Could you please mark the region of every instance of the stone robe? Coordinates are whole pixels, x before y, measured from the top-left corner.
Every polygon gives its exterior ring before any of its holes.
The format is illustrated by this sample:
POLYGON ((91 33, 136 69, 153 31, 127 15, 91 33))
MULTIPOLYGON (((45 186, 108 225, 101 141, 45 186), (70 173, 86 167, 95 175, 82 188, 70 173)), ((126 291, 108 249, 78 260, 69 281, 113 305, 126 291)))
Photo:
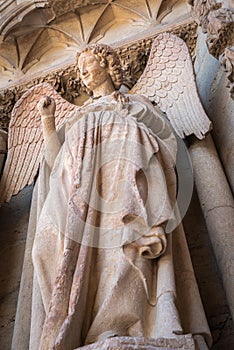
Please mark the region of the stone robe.
POLYGON ((18 321, 25 310, 23 333, 17 320, 13 342, 19 350, 75 349, 110 337, 127 336, 133 337, 172 338, 177 334, 202 334, 209 343, 209 332, 196 284, 181 225, 174 234, 164 233, 169 222, 175 219, 173 211, 176 198, 176 178, 175 174, 176 140, 161 112, 155 108, 144 98, 133 94, 125 104, 118 102, 111 96, 104 97, 83 108, 80 113, 71 116, 65 128, 60 131, 60 137, 64 141, 52 169, 43 160, 34 193, 17 316, 18 321), (176 259, 174 269, 172 259, 176 259))

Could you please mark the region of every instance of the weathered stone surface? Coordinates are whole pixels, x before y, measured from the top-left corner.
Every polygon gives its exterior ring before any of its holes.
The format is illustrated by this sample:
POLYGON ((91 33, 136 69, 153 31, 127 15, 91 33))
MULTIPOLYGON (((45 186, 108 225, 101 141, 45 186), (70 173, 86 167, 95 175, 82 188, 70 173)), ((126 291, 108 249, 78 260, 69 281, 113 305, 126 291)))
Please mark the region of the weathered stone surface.
POLYGON ((137 338, 137 337, 133 339, 129 337, 118 337, 107 339, 104 341, 100 341, 94 344, 89 345, 77 348, 76 350, 80 349, 81 350, 124 350, 175 350, 179 349, 184 350, 195 350, 195 343, 193 339, 192 335, 186 335, 184 336, 177 336, 173 339, 174 338, 168 339, 165 338, 161 339, 137 338))

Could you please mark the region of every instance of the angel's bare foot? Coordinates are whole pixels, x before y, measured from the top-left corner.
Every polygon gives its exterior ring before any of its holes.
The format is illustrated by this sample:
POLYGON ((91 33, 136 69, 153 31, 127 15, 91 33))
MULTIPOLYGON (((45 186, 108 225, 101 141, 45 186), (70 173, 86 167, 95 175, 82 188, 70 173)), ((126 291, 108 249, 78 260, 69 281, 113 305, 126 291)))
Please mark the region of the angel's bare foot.
POLYGON ((37 107, 41 115, 42 119, 50 117, 54 117, 56 106, 55 100, 51 97, 47 96, 45 96, 38 102, 37 107))

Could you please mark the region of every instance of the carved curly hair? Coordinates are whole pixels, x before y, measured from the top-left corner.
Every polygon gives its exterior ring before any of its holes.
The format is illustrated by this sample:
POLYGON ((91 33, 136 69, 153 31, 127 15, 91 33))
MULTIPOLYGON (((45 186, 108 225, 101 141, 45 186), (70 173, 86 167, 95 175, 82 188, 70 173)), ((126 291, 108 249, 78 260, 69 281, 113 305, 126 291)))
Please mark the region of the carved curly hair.
POLYGON ((76 64, 78 67, 78 62, 79 58, 82 53, 89 52, 93 54, 99 62, 101 67, 106 68, 111 78, 114 85, 115 89, 119 89, 123 81, 123 76, 120 62, 117 54, 110 46, 102 44, 95 44, 87 46, 83 51, 82 51, 77 54, 76 59, 76 64))

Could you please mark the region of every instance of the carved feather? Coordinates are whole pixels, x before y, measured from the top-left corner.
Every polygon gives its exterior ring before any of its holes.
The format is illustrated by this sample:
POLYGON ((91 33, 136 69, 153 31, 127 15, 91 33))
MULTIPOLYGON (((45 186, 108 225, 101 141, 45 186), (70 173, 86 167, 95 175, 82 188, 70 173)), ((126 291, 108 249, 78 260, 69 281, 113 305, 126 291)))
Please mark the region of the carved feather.
POLYGON ((175 35, 168 33, 162 33, 157 36, 152 46, 150 55, 145 69, 142 75, 130 92, 144 95, 159 106, 162 111, 165 112, 174 129, 181 138, 189 135, 194 134, 200 139, 204 138, 206 133, 211 130, 211 122, 208 118, 203 108, 198 96, 192 64, 188 48, 184 41, 175 35))
POLYGON ((41 118, 36 105, 42 97, 47 96, 53 97, 56 102, 56 109, 55 116, 56 128, 60 127, 68 116, 71 111, 79 108, 79 107, 71 104, 64 99, 55 91, 51 85, 44 83, 35 86, 30 89, 18 100, 13 109, 9 127, 8 148, 8 153, 3 173, 0 184, 0 203, 11 201, 10 200, 13 195, 15 195, 27 185, 29 185, 33 182, 38 170, 43 148, 43 137, 41 123, 41 118))

